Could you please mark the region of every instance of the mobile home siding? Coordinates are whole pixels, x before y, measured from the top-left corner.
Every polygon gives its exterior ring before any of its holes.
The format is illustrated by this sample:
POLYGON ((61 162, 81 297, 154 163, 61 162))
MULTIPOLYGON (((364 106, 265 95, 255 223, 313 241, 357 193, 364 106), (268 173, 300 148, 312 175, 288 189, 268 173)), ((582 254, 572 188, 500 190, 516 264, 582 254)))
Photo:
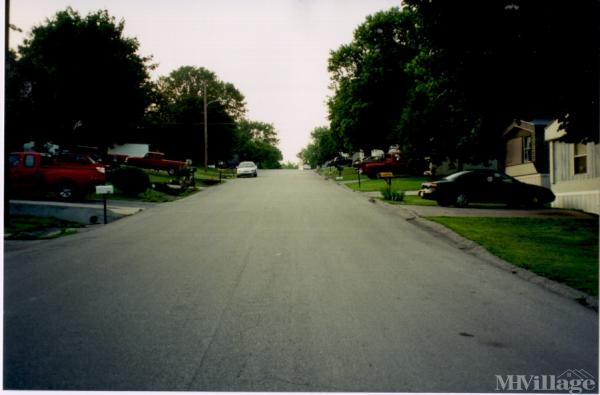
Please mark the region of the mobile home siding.
POLYGON ((587 144, 587 172, 582 174, 575 174, 574 161, 574 145, 557 141, 552 141, 550 145, 551 155, 551 187, 557 198, 553 204, 554 207, 579 209, 588 212, 600 214, 600 144, 591 143, 587 144))
POLYGON ((587 167, 588 171, 584 174, 575 174, 574 163, 574 149, 573 144, 555 141, 551 145, 553 160, 552 164, 555 182, 591 179, 600 177, 600 148, 600 144, 595 144, 591 143, 587 144, 587 167))

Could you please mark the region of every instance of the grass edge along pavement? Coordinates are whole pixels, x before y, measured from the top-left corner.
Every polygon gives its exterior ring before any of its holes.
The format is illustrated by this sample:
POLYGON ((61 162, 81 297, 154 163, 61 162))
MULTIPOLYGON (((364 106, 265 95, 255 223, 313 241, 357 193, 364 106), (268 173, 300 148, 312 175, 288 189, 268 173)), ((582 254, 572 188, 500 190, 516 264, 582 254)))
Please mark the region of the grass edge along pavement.
POLYGON ((598 217, 580 218, 568 218, 456 217, 433 216, 424 218, 442 225, 481 246, 492 254, 512 264, 549 279, 566 285, 594 297, 598 297, 598 217))
MULTIPOLYGON (((478 245, 486 251, 501 260, 506 264, 522 268, 529 272, 590 296, 576 299, 585 304, 591 302, 597 310, 598 288, 598 216, 589 215, 589 219, 571 218, 527 218, 505 217, 424 217, 425 220, 431 221, 478 245), (585 227, 588 237, 588 243, 571 245, 560 237, 573 240, 571 229, 580 230, 576 221, 587 221, 591 226, 585 227), (486 221, 491 223, 479 229, 469 226, 469 221, 486 221), (504 239, 499 239, 495 231, 501 222, 505 222, 503 232, 504 239), (547 224, 553 221, 559 226, 554 228, 554 235, 548 235, 547 224), (517 249, 505 248, 516 243, 525 244, 517 249), (574 257, 580 258, 583 246, 584 253, 583 264, 577 259, 573 262, 574 257), (535 229, 531 224, 536 222, 540 223, 535 229), (486 237, 481 237, 485 230, 489 233, 486 237), (505 239, 508 233, 510 237, 507 244, 505 239), (538 245, 533 250, 529 244, 538 245), (537 236, 542 234, 542 240, 537 236), (553 248, 546 248, 549 244, 553 248)), ((425 200, 417 196, 407 195, 399 202, 375 198, 389 205, 437 205, 435 201, 425 200)), ((366 192, 355 183, 337 182, 357 192, 366 192)), ((375 191, 377 187, 384 184, 383 180, 368 180, 379 182, 368 189, 375 191)), ((505 207, 504 205, 486 204, 487 208, 505 207)))
MULTIPOLYGON (((171 202, 179 199, 184 198, 199 192, 202 188, 217 185, 222 182, 226 182, 226 179, 235 178, 235 174, 230 171, 225 171, 219 176, 219 170, 213 169, 198 169, 194 175, 196 186, 178 194, 167 193, 152 187, 141 193, 136 196, 127 196, 120 193, 118 189, 109 198, 113 200, 140 201, 144 202, 161 203, 171 202)), ((173 180, 173 176, 169 175, 164 171, 160 171, 148 169, 143 169, 148 176, 152 185, 161 184, 166 184, 173 180)), ((89 196, 96 200, 99 196, 93 193, 89 196)))
POLYGON ((4 230, 4 238, 7 240, 47 240, 70 235, 77 233, 77 229, 86 227, 82 224, 50 217, 42 217, 26 215, 11 215, 9 224, 5 223, 4 230))

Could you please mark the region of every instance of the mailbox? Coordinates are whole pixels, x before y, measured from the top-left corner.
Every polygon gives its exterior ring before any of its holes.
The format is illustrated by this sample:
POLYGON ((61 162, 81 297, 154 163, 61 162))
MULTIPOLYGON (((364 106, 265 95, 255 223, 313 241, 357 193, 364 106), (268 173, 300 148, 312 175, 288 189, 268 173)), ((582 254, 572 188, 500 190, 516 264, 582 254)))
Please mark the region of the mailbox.
POLYGON ((102 195, 110 194, 114 194, 114 189, 113 185, 99 185, 95 187, 96 189, 96 194, 104 194, 102 195))

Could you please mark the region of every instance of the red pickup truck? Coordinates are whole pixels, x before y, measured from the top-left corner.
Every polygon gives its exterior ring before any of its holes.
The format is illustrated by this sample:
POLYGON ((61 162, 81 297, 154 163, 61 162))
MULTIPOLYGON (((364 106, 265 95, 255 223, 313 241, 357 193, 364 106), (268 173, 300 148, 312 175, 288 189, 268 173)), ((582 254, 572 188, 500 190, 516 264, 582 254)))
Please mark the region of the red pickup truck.
POLYGON ((181 170, 188 167, 188 165, 185 161, 168 160, 164 158, 164 154, 159 152, 149 152, 143 157, 129 157, 125 160, 125 164, 143 168, 166 171, 172 175, 181 170))
POLYGON ((9 155, 9 179, 11 191, 17 192, 21 191, 38 192, 55 192, 58 198, 65 200, 72 199, 91 189, 94 185, 103 184, 106 180, 105 167, 91 159, 88 155, 68 155, 56 156, 35 152, 14 152, 9 155))
POLYGON ((384 157, 376 159, 367 159, 359 163, 357 166, 362 173, 373 179, 377 178, 377 174, 381 172, 391 172, 395 175, 403 174, 407 172, 407 164, 403 157, 398 153, 392 153, 394 154, 387 153, 384 157))

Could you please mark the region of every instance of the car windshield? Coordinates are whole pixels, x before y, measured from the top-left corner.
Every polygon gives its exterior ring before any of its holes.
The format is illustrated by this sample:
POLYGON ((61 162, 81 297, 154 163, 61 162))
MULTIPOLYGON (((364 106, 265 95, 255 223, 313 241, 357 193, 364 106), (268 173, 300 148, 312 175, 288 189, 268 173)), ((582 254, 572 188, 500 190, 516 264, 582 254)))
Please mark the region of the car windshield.
POLYGON ((445 177, 443 178, 450 181, 455 181, 462 176, 470 172, 468 171, 460 171, 462 172, 458 172, 445 177))
POLYGON ((239 167, 245 168, 254 167, 255 167, 255 164, 252 162, 244 162, 240 163, 239 167))

